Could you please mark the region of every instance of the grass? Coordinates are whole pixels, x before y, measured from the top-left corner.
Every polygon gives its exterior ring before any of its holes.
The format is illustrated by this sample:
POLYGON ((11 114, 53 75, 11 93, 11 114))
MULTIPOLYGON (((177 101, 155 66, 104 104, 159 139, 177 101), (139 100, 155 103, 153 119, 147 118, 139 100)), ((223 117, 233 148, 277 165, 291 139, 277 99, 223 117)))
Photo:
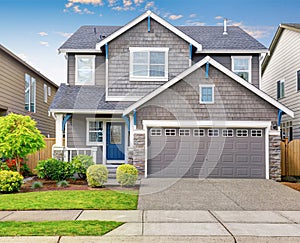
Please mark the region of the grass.
POLYGON ((65 190, 67 191, 56 191, 34 192, 27 193, 5 194, 0 195, 0 210, 56 210, 87 209, 110 210, 133 210, 137 208, 138 193, 135 191, 116 191, 108 190, 98 191, 88 190, 84 191, 78 190, 71 191, 65 190))
POLYGON ((35 222, 12 222, 0 222, 0 236, 99 236, 103 235, 116 228, 123 224, 123 223, 111 221, 57 221, 35 222))

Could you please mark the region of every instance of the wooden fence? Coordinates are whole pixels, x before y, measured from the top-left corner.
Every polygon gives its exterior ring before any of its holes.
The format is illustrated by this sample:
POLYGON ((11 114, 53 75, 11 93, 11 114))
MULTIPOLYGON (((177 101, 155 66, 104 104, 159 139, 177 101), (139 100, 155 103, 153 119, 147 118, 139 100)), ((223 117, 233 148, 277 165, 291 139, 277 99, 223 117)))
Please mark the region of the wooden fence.
POLYGON ((44 160, 48 159, 52 157, 52 147, 55 143, 55 138, 45 138, 46 147, 43 149, 39 151, 34 154, 29 155, 27 158, 28 160, 25 162, 33 173, 37 165, 39 160, 44 160))
POLYGON ((281 162, 282 176, 300 176, 300 140, 293 140, 289 143, 287 139, 285 142, 281 142, 281 162))

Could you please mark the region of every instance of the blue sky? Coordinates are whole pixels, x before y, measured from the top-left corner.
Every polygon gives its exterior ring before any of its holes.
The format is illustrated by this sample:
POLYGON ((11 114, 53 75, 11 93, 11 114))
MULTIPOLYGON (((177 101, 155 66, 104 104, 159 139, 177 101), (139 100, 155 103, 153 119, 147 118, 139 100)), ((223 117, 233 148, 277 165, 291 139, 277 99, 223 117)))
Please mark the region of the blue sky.
POLYGON ((229 18, 229 25, 238 25, 256 38, 268 48, 277 28, 280 23, 300 23, 300 0, 228 0, 224 1, 218 0, 0 0, 0 43, 12 51, 56 83, 66 82, 66 61, 63 55, 59 55, 57 50, 66 39, 82 25, 123 25, 149 9, 160 15, 174 25, 221 25, 224 17, 229 18))

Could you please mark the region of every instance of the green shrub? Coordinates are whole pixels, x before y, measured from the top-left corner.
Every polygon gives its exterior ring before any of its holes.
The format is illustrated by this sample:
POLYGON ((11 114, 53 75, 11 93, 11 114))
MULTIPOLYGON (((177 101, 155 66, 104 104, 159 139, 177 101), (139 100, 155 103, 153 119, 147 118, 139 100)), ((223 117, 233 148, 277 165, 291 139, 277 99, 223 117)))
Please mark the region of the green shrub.
POLYGON ((33 182, 31 186, 31 189, 38 189, 43 187, 43 183, 38 181, 34 182, 33 182))
POLYGON ((88 167, 87 172, 86 171, 88 185, 91 187, 101 187, 106 181, 107 183, 108 175, 108 171, 105 165, 90 165, 92 166, 88 167))
POLYGON ((93 157, 91 156, 81 154, 74 157, 71 162, 75 172, 75 174, 76 172, 81 179, 86 179, 86 172, 88 167, 94 164, 93 159, 93 157))
POLYGON ((74 176, 74 171, 73 167, 70 163, 51 158, 51 159, 39 161, 37 166, 36 168, 38 177, 40 178, 54 180, 59 181, 64 180, 70 178, 74 176))
POLYGON ((117 182, 121 184, 121 186, 134 186, 138 177, 138 170, 132 165, 128 164, 125 164, 121 165, 117 168, 116 175, 117 182))
POLYGON ((15 192, 19 191, 23 182, 23 176, 18 173, 19 172, 8 171, 2 170, 4 171, 0 171, 0 192, 4 193, 8 193, 15 192))
POLYGON ((63 187, 64 188, 69 186, 69 184, 66 180, 62 180, 62 181, 57 182, 57 187, 63 187))

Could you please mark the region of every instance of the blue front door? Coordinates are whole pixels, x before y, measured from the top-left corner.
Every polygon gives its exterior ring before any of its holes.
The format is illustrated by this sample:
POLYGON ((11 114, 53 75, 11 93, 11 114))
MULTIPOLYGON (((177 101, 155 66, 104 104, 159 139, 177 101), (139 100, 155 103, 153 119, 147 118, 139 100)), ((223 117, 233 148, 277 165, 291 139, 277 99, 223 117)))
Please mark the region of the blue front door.
POLYGON ((107 137, 106 145, 107 143, 107 149, 106 154, 107 160, 125 160, 125 156, 124 152, 125 146, 125 125, 124 123, 112 122, 108 122, 107 125, 107 134, 106 139, 107 137))

